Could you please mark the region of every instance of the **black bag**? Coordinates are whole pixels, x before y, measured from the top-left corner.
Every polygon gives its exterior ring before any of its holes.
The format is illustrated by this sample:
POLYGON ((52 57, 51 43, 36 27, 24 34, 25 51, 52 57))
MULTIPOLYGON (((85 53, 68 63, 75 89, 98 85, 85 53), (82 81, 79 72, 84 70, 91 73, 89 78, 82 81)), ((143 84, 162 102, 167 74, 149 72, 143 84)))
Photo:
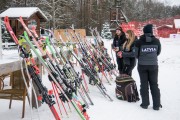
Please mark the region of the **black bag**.
POLYGON ((116 77, 116 82, 115 80, 116 84, 116 90, 115 88, 116 96, 116 97, 121 100, 125 100, 129 102, 134 102, 139 101, 139 97, 136 84, 133 78, 129 76, 125 76, 127 77, 116 77))

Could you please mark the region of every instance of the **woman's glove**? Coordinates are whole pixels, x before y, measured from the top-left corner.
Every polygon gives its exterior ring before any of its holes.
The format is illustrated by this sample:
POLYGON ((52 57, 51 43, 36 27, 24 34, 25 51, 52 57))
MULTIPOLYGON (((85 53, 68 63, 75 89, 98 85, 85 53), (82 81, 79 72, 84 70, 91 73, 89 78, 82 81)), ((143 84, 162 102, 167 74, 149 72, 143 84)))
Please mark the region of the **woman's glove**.
POLYGON ((118 57, 119 55, 119 58, 122 58, 122 51, 119 51, 117 54, 118 57))

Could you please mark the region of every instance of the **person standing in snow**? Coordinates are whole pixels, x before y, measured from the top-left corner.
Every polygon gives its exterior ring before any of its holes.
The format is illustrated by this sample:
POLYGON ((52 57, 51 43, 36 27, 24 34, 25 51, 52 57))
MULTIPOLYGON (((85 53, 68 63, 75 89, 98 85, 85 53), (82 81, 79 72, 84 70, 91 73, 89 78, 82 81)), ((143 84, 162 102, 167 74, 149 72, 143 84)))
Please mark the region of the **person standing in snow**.
POLYGON ((135 38, 136 40, 134 32, 131 30, 127 30, 125 34, 127 39, 126 40, 124 44, 123 43, 123 48, 122 52, 120 52, 122 51, 118 52, 118 56, 121 58, 123 57, 124 66, 123 69, 123 74, 131 76, 132 75, 132 71, 134 68, 136 64, 135 51, 134 42, 135 44, 135 38))
POLYGON ((161 44, 159 40, 153 34, 153 25, 151 24, 147 24, 143 29, 144 34, 140 37, 140 39, 135 43, 136 55, 138 59, 138 70, 140 78, 140 84, 141 82, 140 89, 140 93, 142 98, 142 102, 140 106, 145 109, 147 109, 150 103, 149 100, 149 85, 150 87, 152 96, 153 104, 153 109, 155 110, 159 110, 160 106, 161 108, 162 106, 160 102, 160 90, 158 87, 158 55, 160 54, 161 50, 161 44))
POLYGON ((113 41, 112 48, 116 53, 116 58, 118 66, 119 74, 123 74, 123 64, 124 66, 123 61, 123 57, 120 58, 117 54, 119 51, 122 51, 122 47, 126 39, 125 33, 123 31, 121 27, 120 27, 116 29, 116 34, 113 41))

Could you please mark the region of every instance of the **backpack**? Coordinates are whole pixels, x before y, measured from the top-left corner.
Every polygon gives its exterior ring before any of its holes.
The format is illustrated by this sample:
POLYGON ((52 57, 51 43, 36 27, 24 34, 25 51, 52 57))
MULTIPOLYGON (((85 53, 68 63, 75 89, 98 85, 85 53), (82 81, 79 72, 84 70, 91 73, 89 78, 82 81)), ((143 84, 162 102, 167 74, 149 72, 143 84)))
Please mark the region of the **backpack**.
POLYGON ((116 96, 118 99, 123 100, 130 102, 135 102, 140 100, 139 97, 139 95, 137 89, 136 83, 132 77, 128 76, 129 77, 116 77, 116 81, 114 82, 116 82, 116 86, 115 90, 116 96))

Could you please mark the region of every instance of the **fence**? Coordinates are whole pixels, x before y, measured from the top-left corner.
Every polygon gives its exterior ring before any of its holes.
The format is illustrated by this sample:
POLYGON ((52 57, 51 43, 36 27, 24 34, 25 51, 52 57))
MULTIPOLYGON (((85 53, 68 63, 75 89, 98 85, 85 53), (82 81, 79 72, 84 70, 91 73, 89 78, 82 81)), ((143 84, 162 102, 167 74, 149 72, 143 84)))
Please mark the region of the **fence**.
POLYGON ((2 43, 2 48, 5 49, 12 49, 17 48, 16 44, 13 42, 4 42, 6 43, 2 43))

